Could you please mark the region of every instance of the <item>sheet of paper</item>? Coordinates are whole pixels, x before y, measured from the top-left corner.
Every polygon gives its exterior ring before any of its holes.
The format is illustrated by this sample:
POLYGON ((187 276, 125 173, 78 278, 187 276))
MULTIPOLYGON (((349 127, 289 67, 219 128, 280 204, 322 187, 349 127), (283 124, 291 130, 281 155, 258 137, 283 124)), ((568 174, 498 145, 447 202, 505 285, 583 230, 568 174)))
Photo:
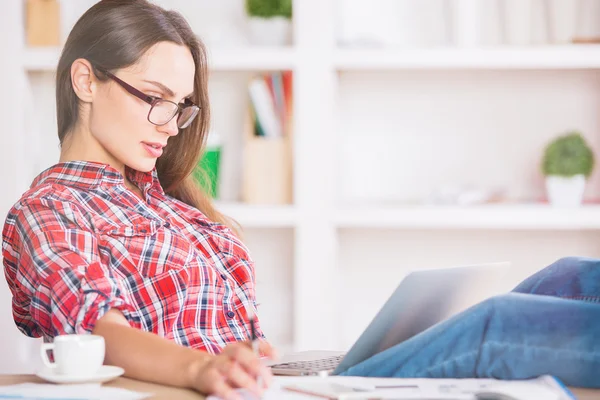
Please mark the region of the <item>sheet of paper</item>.
MULTIPOLYGON (((323 383, 330 382, 347 387, 349 390, 339 394, 338 399, 349 400, 370 398, 381 399, 416 400, 420 399, 437 400, 474 400, 476 393, 486 392, 503 393, 509 395, 518 400, 567 400, 571 398, 557 388, 547 384, 544 377, 535 380, 519 381, 502 381, 490 379, 409 379, 387 378, 335 377, 275 377, 273 385, 265 393, 261 400, 317 400, 317 396, 288 390, 292 388, 307 392, 318 390, 326 391, 323 383)), ((248 392, 241 389, 240 393, 244 400, 259 400, 248 392)), ((206 400, 220 400, 216 397, 211 396, 206 400)))
MULTIPOLYGON (((323 387, 322 382, 335 383, 347 387, 351 393, 340 394, 338 398, 345 400, 365 399, 368 392, 368 398, 383 399, 421 399, 426 398, 430 400, 473 400, 473 395, 465 394, 458 396, 454 393, 441 393, 434 397, 424 397, 424 393, 431 391, 422 389, 420 385, 415 387, 414 380, 403 380, 383 378, 332 377, 323 378, 317 377, 275 377, 273 384, 264 394, 261 399, 244 390, 236 391, 246 400, 317 400, 316 396, 289 390, 291 388, 302 389, 308 391, 323 387), (378 388, 374 386, 385 386, 385 388, 378 388)), ((221 400, 219 397, 209 396, 206 400, 221 400)))
POLYGON ((0 386, 0 399, 37 400, 53 400, 57 399, 66 400, 135 400, 148 398, 152 394, 145 393, 141 393, 123 389, 103 386, 99 384, 78 384, 66 385, 44 384, 24 383, 24 384, 5 386, 0 386))

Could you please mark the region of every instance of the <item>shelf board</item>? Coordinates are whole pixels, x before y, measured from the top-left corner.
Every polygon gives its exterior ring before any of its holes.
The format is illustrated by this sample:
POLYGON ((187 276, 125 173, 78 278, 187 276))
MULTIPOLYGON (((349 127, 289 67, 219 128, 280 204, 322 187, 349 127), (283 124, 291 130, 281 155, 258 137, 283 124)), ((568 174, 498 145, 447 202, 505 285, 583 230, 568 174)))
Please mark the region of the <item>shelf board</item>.
MULTIPOLYGON (((256 71, 289 70, 293 69, 295 65, 295 51, 293 47, 284 47, 280 48, 272 47, 243 47, 239 48, 223 48, 216 50, 208 50, 208 60, 210 69, 214 71, 256 71)), ((58 63, 60 55, 60 48, 51 47, 53 48, 33 48, 25 50, 23 58, 23 64, 26 71, 33 72, 54 72, 58 63)))
POLYGON ((297 220, 297 215, 295 207, 290 205, 276 205, 272 206, 266 205, 251 205, 240 203, 220 202, 216 202, 215 207, 222 213, 236 220, 244 228, 276 228, 295 227, 297 220))
POLYGON ((291 70, 295 67, 296 61, 296 53, 294 47, 284 47, 280 48, 274 47, 242 47, 240 48, 222 48, 214 51, 208 50, 209 67, 213 70, 228 71, 226 70, 251 71, 291 70))
POLYGON ((31 72, 54 72, 56 69, 60 55, 60 49, 55 47, 47 47, 39 48, 26 49, 23 54, 23 65, 26 71, 31 72))
POLYGON ((600 230, 600 205, 586 205, 579 208, 567 209, 556 208, 545 204, 495 204, 476 206, 411 206, 389 207, 358 207, 346 208, 336 211, 334 219, 338 228, 384 228, 407 229, 467 229, 518 230, 600 230))
POLYGON ((342 71, 347 70, 385 70, 408 69, 595 69, 600 68, 600 45, 568 45, 566 46, 521 47, 498 47, 465 49, 455 48, 415 49, 337 49, 334 54, 334 62, 335 68, 342 71))
MULTIPOLYGON (((335 49, 333 56, 333 67, 339 71, 366 70, 431 69, 600 69, 600 45, 571 45, 565 46, 477 48, 469 49, 442 48, 430 49, 335 49)), ((290 70, 296 67, 297 56, 294 47, 226 47, 208 51, 209 68, 214 71, 253 71, 290 70)), ((51 72, 55 70, 60 54, 60 48, 36 48, 25 50, 23 63, 26 70, 33 72, 46 71, 51 72)))

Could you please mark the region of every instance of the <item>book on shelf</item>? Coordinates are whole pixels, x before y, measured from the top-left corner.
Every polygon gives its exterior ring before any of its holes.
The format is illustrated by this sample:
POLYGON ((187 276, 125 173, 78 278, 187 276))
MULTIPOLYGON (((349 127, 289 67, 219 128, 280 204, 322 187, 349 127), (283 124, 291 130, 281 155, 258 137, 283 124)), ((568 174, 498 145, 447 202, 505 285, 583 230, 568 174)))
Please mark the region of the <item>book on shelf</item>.
POLYGON ((250 102, 250 106, 255 124, 255 135, 270 138, 280 138, 286 135, 289 130, 289 123, 292 107, 292 74, 289 70, 282 72, 274 72, 266 74, 262 74, 251 79, 248 89, 250 102))
POLYGON ((292 73, 287 71, 262 74, 251 79, 248 85, 249 101, 249 110, 245 126, 244 143, 244 160, 242 198, 244 202, 255 204, 290 204, 292 200, 292 150, 291 146, 292 96, 292 73))

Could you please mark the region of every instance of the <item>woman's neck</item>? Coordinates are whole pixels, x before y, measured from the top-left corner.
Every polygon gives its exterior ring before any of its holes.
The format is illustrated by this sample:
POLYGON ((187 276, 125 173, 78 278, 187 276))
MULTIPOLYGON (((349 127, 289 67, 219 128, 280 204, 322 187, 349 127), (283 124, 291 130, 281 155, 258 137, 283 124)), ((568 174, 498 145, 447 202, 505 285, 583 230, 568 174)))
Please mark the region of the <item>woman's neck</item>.
POLYGON ((109 165, 121 173, 126 178, 125 165, 117 160, 103 148, 103 146, 96 140, 88 129, 76 128, 68 134, 62 144, 59 162, 76 161, 85 161, 102 163, 109 165))
POLYGON ((128 178, 125 169, 125 165, 117 160, 105 150, 101 144, 96 140, 88 129, 75 129, 67 135, 61 147, 59 162, 78 161, 84 161, 95 162, 109 165, 121 173, 124 179, 125 186, 141 198, 144 199, 143 192, 133 183, 128 178))

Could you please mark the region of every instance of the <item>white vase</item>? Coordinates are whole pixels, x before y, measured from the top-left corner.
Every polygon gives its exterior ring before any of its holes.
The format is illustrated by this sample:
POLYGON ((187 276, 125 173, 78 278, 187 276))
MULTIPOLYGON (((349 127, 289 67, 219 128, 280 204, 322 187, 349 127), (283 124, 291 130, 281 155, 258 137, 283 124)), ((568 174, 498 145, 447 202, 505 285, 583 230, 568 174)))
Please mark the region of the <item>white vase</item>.
POLYGON ((448 41, 446 10, 448 0, 338 0, 336 31, 338 43, 344 46, 350 46, 375 47, 388 46, 408 48, 429 47, 446 45, 448 41))
POLYGON ((586 182, 585 175, 577 175, 569 178, 558 176, 550 176, 546 177, 546 188, 549 200, 552 205, 558 207, 577 207, 581 205, 583 198, 586 182))
POLYGON ((395 26, 394 15, 386 8, 392 4, 390 0, 373 0, 369 2, 362 0, 338 0, 338 5, 336 9, 337 26, 336 31, 337 42, 342 46, 354 47, 361 46, 380 46, 384 45, 387 39, 393 36, 391 31, 395 26))
POLYGON ((448 45, 450 41, 448 22, 448 0, 387 0, 388 5, 382 12, 388 16, 389 35, 383 40, 389 45, 399 47, 436 47, 448 45))
POLYGON ((583 40, 592 40, 596 41, 600 40, 600 1, 596 0, 580 0, 580 8, 578 12, 577 24, 578 28, 576 33, 576 37, 583 40))
POLYGON ((454 0, 453 5, 453 17, 452 21, 454 41, 455 45, 459 47, 476 47, 482 45, 483 14, 485 3, 478 0, 454 0))
POLYGON ((532 37, 533 31, 532 27, 533 15, 533 0, 505 0, 504 11, 505 15, 503 16, 504 20, 505 43, 508 45, 530 45, 532 42, 532 37))
POLYGON ((255 45, 278 46, 283 46, 291 44, 292 26, 290 20, 284 17, 279 16, 270 18, 250 17, 248 23, 251 43, 255 45))
POLYGON ((579 0, 549 0, 549 27, 550 37, 553 44, 569 44, 577 34, 578 15, 580 11, 581 3, 579 0))
POLYGON ((531 30, 531 45, 549 45, 552 41, 550 29, 550 6, 547 0, 530 0, 532 3, 531 30))

